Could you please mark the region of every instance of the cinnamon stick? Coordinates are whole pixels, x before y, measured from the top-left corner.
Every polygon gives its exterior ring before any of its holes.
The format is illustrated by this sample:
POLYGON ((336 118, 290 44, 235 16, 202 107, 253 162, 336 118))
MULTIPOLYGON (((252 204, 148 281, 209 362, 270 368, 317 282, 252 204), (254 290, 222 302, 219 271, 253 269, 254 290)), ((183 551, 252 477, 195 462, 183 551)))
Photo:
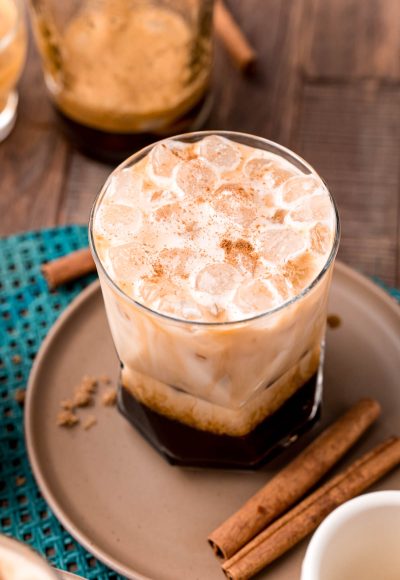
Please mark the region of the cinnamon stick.
POLYGON ((324 476, 355 443, 380 414, 380 407, 377 401, 370 399, 362 399, 325 430, 288 465, 273 478, 234 514, 211 533, 208 539, 216 554, 225 558, 229 558, 270 523, 297 501, 324 476))
POLYGON ((95 265, 90 250, 86 248, 71 253, 47 263, 42 266, 42 272, 47 281, 48 285, 51 290, 67 282, 75 279, 95 270, 95 265))
POLYGON ((216 0, 214 12, 214 24, 215 30, 228 51, 237 67, 244 72, 249 70, 254 64, 256 60, 256 55, 255 51, 249 43, 238 25, 222 0, 216 0))
POLYGON ((396 437, 391 437, 364 455, 347 469, 332 479, 294 508, 262 532, 234 556, 222 565, 223 572, 231 580, 247 580, 252 577, 266 566, 278 558, 316 529, 325 517, 338 506, 362 492, 386 474, 400 463, 400 439, 396 437))

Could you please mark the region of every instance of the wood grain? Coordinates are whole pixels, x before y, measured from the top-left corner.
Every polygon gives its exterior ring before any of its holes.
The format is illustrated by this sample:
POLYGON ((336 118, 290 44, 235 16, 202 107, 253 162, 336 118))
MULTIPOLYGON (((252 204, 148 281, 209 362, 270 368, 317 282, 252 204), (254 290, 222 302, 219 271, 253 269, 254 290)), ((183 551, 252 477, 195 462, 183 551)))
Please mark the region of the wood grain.
POLYGON ((307 9, 313 30, 309 54, 304 63, 305 73, 313 79, 349 79, 368 78, 394 80, 398 81, 400 77, 400 2, 391 0, 308 0, 307 9))
POLYGON ((55 225, 60 197, 65 177, 65 170, 69 147, 55 128, 52 109, 45 95, 45 89, 38 59, 31 42, 28 58, 20 87, 20 100, 16 127, 6 141, 0 144, 0 234, 5 235, 25 230, 55 225))
POLYGON ((317 170, 325 179, 338 204, 342 223, 342 241, 339 256, 356 268, 361 268, 367 274, 379 276, 391 284, 396 283, 396 266, 399 190, 400 111, 400 87, 378 88, 367 83, 355 87, 307 85, 303 94, 302 113, 299 123, 296 148, 317 170))

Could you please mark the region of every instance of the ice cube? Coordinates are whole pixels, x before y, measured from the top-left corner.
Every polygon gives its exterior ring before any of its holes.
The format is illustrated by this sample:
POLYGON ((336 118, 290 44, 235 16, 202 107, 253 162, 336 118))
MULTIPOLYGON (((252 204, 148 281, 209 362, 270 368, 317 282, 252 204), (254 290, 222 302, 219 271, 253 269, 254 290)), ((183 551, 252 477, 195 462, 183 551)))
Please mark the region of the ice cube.
POLYGON ((295 221, 302 222, 327 220, 333 215, 333 209, 330 200, 327 195, 314 195, 309 198, 304 199, 295 206, 290 213, 291 219, 295 221))
POLYGON ((189 276, 191 269, 190 267, 193 261, 193 253, 186 248, 167 248, 161 251, 159 255, 159 260, 164 272, 166 276, 171 277, 176 276, 182 278, 186 278, 189 276))
POLYGON ((131 283, 152 270, 141 245, 136 242, 111 247, 110 248, 108 253, 112 268, 113 276, 118 282, 131 283))
POLYGON ((236 145, 224 138, 215 135, 204 138, 200 143, 200 154, 212 164, 217 170, 228 171, 234 170, 239 165, 241 157, 240 151, 236 145))
POLYGON ((305 235, 301 232, 284 227, 278 227, 273 229, 268 230, 264 233, 263 248, 263 256, 268 262, 278 263, 283 261, 306 248, 307 242, 305 235))
POLYGON ((177 294, 179 295, 166 295, 161 297, 158 304, 158 311, 180 319, 191 320, 202 320, 202 312, 198 304, 193 300, 186 296, 177 294))
POLYGON ((282 187, 282 200, 287 203, 292 203, 306 196, 310 196, 316 192, 321 190, 321 182, 316 177, 309 175, 303 175, 290 178, 282 187))
POLYGON ((185 162, 183 162, 177 170, 176 179, 177 184, 186 195, 193 197, 205 195, 211 195, 217 181, 216 173, 205 163, 199 159, 195 159, 185 162))
POLYGON ((139 286, 139 295, 145 305, 155 311, 175 317, 191 320, 201 320, 202 314, 200 307, 191 297, 185 294, 168 279, 161 285, 150 279, 144 279, 139 286))
POLYGON ((139 196, 141 195, 143 184, 143 175, 134 168, 126 168, 112 175, 106 193, 106 198, 116 204, 126 205, 132 207, 137 207, 139 196))
POLYGON ((247 226, 257 217, 256 198, 256 193, 252 187, 247 184, 227 183, 218 188, 214 193, 213 197, 210 202, 215 211, 219 212, 240 225, 247 226))
POLYGON ((153 208, 158 208, 165 205, 173 203, 179 200, 179 196, 177 192, 169 189, 157 189, 155 190, 151 190, 147 192, 147 197, 150 203, 153 208))
POLYGON ((170 178, 174 169, 181 159, 180 154, 180 150, 177 144, 172 141, 170 142, 163 142, 155 145, 150 152, 148 160, 148 168, 150 176, 155 177, 170 178))
POLYGON ((118 242, 129 242, 137 233, 141 227, 143 219, 142 213, 138 208, 112 203, 108 204, 104 203, 99 209, 96 218, 96 229, 99 234, 107 238, 111 243, 118 242))
POLYGON ((207 266, 199 272, 196 278, 195 286, 196 290, 213 295, 222 295, 231 292, 239 284, 241 277, 238 271, 231 265, 224 263, 215 263, 207 266))
POLYGON ((276 302, 274 294, 265 282, 258 280, 251 280, 245 282, 239 286, 234 299, 235 303, 241 311, 247 314, 254 313, 254 314, 266 311, 274 307, 276 302))
POLYGON ((305 288, 314 278, 317 272, 316 262, 311 254, 307 251, 286 262, 282 270, 282 274, 289 283, 295 292, 299 292, 305 288))
POLYGON ((290 297, 291 291, 289 287, 288 283, 283 274, 276 271, 274 272, 269 272, 265 277, 269 284, 275 291, 282 301, 286 301, 290 297))
POLYGON ((250 178, 257 181, 262 181, 266 173, 272 164, 272 160, 265 158, 256 158, 251 159, 246 162, 243 169, 245 174, 250 178))
POLYGON ((332 243, 332 233, 329 227, 325 224, 319 222, 310 230, 311 246, 311 250, 319 254, 324 254, 328 253, 332 243))

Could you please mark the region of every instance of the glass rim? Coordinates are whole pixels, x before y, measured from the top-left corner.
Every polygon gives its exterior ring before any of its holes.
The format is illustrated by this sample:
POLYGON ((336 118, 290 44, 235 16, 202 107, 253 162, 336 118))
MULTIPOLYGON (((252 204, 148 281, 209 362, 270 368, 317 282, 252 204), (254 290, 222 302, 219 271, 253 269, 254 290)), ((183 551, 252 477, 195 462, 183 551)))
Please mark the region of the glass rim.
POLYGON ((275 142, 262 137, 241 132, 222 130, 206 130, 186 133, 181 134, 156 141, 144 147, 127 158, 112 171, 96 196, 92 206, 89 221, 89 246, 97 268, 104 274, 107 282, 115 290, 119 296, 141 310, 163 320, 190 326, 209 327, 215 327, 222 328, 228 326, 243 325, 272 315, 296 303, 308 294, 322 279, 336 257, 340 238, 340 220, 336 203, 327 185, 312 166, 301 157, 289 149, 275 142), (108 273, 97 252, 93 234, 94 217, 100 201, 106 192, 114 175, 148 154, 155 145, 172 140, 194 140, 213 135, 217 135, 235 140, 235 137, 253 140, 275 149, 274 153, 280 152, 293 159, 321 181, 325 187, 334 210, 335 224, 334 238, 330 252, 323 267, 308 285, 299 293, 275 307, 252 316, 237 320, 219 321, 206 321, 190 320, 169 315, 155 310, 136 300, 124 292, 114 281, 108 273))
POLYGON ((13 41, 17 35, 21 23, 25 17, 24 9, 24 5, 22 0, 11 0, 16 7, 16 18, 15 23, 11 30, 6 33, 0 40, 0 52, 7 49, 8 47, 13 41))

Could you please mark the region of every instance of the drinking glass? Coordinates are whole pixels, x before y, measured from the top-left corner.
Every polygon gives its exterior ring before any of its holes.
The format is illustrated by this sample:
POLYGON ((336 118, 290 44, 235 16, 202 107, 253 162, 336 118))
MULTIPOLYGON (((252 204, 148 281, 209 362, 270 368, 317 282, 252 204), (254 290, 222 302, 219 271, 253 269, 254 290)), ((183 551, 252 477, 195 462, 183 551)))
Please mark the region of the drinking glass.
POLYGON ((14 126, 17 114, 18 96, 16 85, 20 77, 25 59, 27 42, 26 26, 24 14, 24 9, 22 0, 0 0, 0 142, 4 140, 9 134, 14 126))
POLYGON ((35 34, 42 59, 46 84, 64 130, 78 148, 89 154, 105 160, 121 160, 146 143, 191 127, 196 128, 204 121, 210 106, 208 90, 211 66, 211 37, 213 0, 70 0, 64 3, 57 0, 30 0, 35 34))
MULTIPOLYGON (((328 293, 339 239, 339 221, 334 201, 328 192, 335 225, 329 255, 323 268, 305 288, 292 298, 271 310, 244 320, 224 322, 193 322, 157 312, 137 302, 116 285, 99 256, 93 229, 94 220, 109 187, 118 188, 118 175, 124 185, 124 171, 132 167, 151 151, 151 145, 131 157, 116 169, 104 185, 93 206, 89 227, 90 245, 97 267, 109 323, 121 365, 121 377, 118 400, 120 410, 171 463, 184 465, 253 468, 258 466, 279 449, 285 448, 317 419, 322 397, 324 340, 326 326, 328 293)), ((313 168, 291 151, 265 139, 242 134, 223 131, 193 133, 175 137, 180 141, 192 143, 210 135, 219 135, 248 146, 267 151, 292 164, 305 175, 311 175, 324 184, 313 168)))

